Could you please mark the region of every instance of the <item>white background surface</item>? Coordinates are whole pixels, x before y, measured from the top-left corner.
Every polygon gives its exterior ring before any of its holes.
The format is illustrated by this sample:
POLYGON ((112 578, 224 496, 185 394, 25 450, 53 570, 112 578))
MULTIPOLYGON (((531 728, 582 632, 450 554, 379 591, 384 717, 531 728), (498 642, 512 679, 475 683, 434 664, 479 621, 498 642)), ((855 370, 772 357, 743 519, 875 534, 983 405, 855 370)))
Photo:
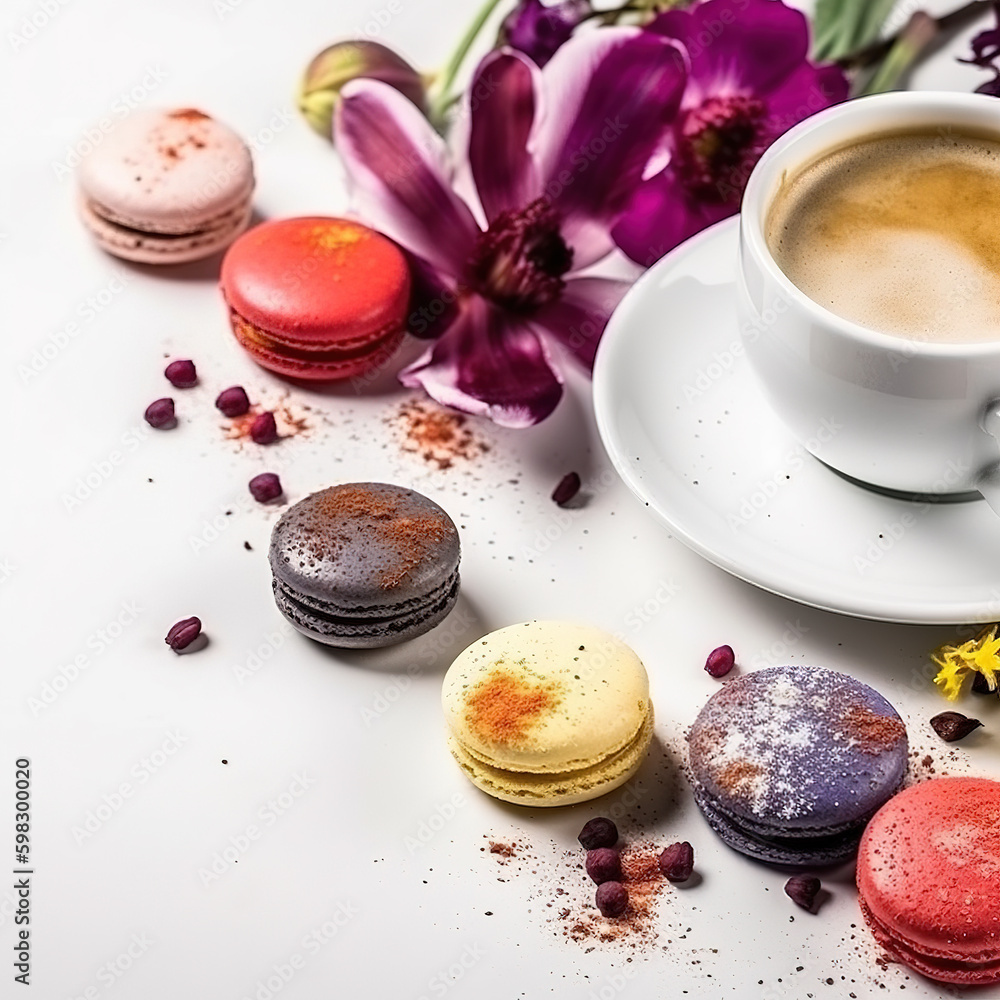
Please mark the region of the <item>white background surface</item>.
MULTIPOLYGON (((283 387, 244 358, 229 335, 211 267, 154 272, 118 263, 94 250, 75 218, 67 157, 85 127, 129 103, 201 106, 255 140, 262 217, 346 210, 336 155, 295 116, 291 99, 301 68, 329 40, 358 34, 386 4, 298 0, 46 1, 55 14, 29 39, 22 19, 47 8, 40 0, 3 6, 4 140, 0 257, 5 273, 0 403, 5 451, 0 599, 5 656, 0 701, 0 873, 12 868, 14 758, 33 760, 32 986, 13 983, 12 877, 0 876, 0 996, 137 1000, 358 997, 738 997, 940 996, 946 991, 894 966, 880 971, 858 915, 850 870, 826 876, 833 898, 816 917, 796 910, 780 891, 786 876, 744 861, 719 845, 694 810, 675 765, 684 730, 716 685, 700 668, 709 649, 730 642, 745 669, 785 662, 819 663, 851 672, 881 689, 907 718, 914 747, 948 758, 925 720, 945 706, 930 686, 926 652, 957 630, 877 625, 805 609, 730 578, 671 539, 614 478, 596 435, 586 383, 578 379, 555 415, 538 429, 513 433, 476 425, 491 452, 442 472, 403 450, 387 418, 408 395, 388 380, 360 396, 347 387, 322 394, 293 390, 293 403, 311 406, 312 431, 265 450, 225 440, 212 400, 221 387, 240 382, 259 400, 274 401, 283 387), (646 821, 621 824, 627 836, 694 843, 701 884, 663 893, 656 948, 583 947, 560 938, 544 904, 554 877, 567 876, 574 907, 591 896, 585 879, 560 858, 587 817, 614 810, 622 798, 553 812, 527 813, 489 801, 467 785, 445 750, 438 699, 441 675, 455 652, 484 632, 529 617, 572 617, 624 633, 648 665, 662 746, 631 791, 646 821), (444 504, 462 528, 464 597, 451 620, 422 641, 376 654, 336 654, 286 632, 271 599, 265 545, 278 511, 259 507, 245 493, 247 479, 266 468, 280 473, 291 501, 337 481, 375 479, 412 485, 444 504), (170 391, 161 374, 167 356, 194 357, 203 380, 197 390, 175 390, 181 425, 171 432, 147 431, 140 419, 147 402, 170 391), (199 654, 176 658, 162 642, 169 625, 197 613, 212 642, 199 654), (547 495, 569 469, 583 475, 590 502, 578 512, 559 512, 547 495), (500 865, 482 848, 485 834, 530 843, 538 863, 500 865), (64 343, 31 379, 18 374, 47 343, 64 343), (210 881, 198 875, 235 844, 247 846, 210 881), (68 504, 78 480, 96 473, 97 485, 81 504, 68 504)), ((472 10, 465 2, 401 0, 380 36, 425 68, 442 62, 472 10)), ((979 699, 960 706, 987 724, 954 752, 951 770, 1000 776, 999 705, 979 699)), ((917 85, 971 90, 985 76, 953 62, 971 31, 917 75, 917 85)))

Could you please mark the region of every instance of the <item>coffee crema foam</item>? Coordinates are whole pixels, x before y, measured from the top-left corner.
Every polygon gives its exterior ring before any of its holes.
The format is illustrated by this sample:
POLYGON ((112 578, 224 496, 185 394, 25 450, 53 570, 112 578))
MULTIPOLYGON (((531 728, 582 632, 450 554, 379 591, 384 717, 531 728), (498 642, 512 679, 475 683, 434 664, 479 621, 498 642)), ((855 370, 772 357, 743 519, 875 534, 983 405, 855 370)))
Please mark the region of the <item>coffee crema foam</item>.
POLYGON ((950 131, 889 133, 836 150, 784 180, 764 224, 766 242, 779 267, 802 292, 839 316, 878 331, 911 339, 941 342, 976 342, 1000 340, 1000 139, 950 131))

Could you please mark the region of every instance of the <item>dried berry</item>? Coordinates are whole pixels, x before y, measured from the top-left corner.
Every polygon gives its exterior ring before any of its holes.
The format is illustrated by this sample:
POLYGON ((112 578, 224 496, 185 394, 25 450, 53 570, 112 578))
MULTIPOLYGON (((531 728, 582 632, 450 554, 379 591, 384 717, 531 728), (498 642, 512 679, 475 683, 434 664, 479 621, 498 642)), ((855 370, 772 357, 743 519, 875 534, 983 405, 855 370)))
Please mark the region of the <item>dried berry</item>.
POLYGON ((618 831, 614 822, 608 818, 598 817, 587 822, 579 834, 578 839, 581 845, 588 851, 600 848, 609 848, 614 846, 618 839, 618 831))
POLYGON ((197 382, 197 375, 195 365, 191 360, 184 359, 172 362, 166 367, 164 374, 168 381, 177 388, 192 388, 197 382))
POLYGON ((785 892, 798 906, 811 911, 821 887, 821 881, 815 876, 794 876, 789 878, 784 887, 785 892))
POLYGON ((176 425, 175 406, 174 401, 170 398, 157 399, 147 407, 144 413, 144 418, 149 425, 158 429, 166 429, 176 425))
POLYGON ((705 671, 715 678, 720 678, 728 674, 735 664, 735 655, 731 646, 725 644, 715 649, 709 654, 704 667, 705 671))
POLYGON ((274 414, 268 410, 255 417, 250 429, 250 435, 255 443, 263 445, 273 443, 277 438, 277 429, 274 414))
POLYGON ((571 472, 563 477, 551 495, 552 500, 559 506, 565 505, 575 497, 581 488, 581 477, 575 472, 571 472))
POLYGON ((240 386, 233 386, 222 391, 216 399, 215 405, 226 417, 235 417, 244 415, 249 411, 250 401, 244 389, 240 386))
POLYGON ((165 638, 165 642, 176 652, 181 651, 192 643, 201 633, 202 624, 199 618, 195 617, 190 618, 179 621, 170 628, 165 638))
POLYGON ((989 684, 985 675, 975 671, 971 688, 973 693, 982 694, 989 694, 991 691, 989 684))
POLYGON ((938 714, 930 720, 930 724, 941 739, 947 742, 953 742, 963 739, 976 729, 982 727, 982 723, 978 719, 970 718, 956 712, 949 711, 938 714))
POLYGON ((693 848, 689 842, 678 842, 664 849, 660 855, 658 861, 660 870, 670 882, 683 882, 689 879, 693 873, 694 859, 693 848))
POLYGON ((587 873, 595 883, 600 884, 610 881, 620 881, 622 874, 619 852, 610 848, 599 848, 593 850, 589 850, 586 856, 585 865, 587 873))
POLYGON ((624 913, 628 906, 629 900, 625 887, 618 881, 608 881, 599 885, 596 891, 595 902, 602 915, 606 917, 616 917, 624 913))
POLYGON ((251 479, 248 485, 250 492, 258 502, 265 503, 276 499, 282 495, 283 491, 279 477, 273 473, 262 473, 251 479))

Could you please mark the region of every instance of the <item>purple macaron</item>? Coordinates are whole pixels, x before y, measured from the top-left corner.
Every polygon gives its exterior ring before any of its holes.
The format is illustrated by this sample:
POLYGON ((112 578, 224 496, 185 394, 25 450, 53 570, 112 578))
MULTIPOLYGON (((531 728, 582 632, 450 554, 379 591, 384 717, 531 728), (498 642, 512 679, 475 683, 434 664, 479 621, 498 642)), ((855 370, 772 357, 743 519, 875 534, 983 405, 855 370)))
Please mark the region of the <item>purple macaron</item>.
POLYGON ((906 728, 896 711, 877 691, 844 674, 815 666, 785 666, 763 669, 729 682, 704 705, 688 736, 695 799, 715 833, 733 849, 763 862, 797 868, 838 864, 853 858, 866 822, 900 787, 909 761, 906 728))
POLYGON ((372 648, 401 642, 426 632, 445 618, 456 602, 459 588, 460 539, 454 522, 440 506, 418 492, 388 483, 350 483, 326 489, 306 497, 287 510, 274 527, 269 553, 275 599, 280 612, 304 635, 331 646, 372 648))

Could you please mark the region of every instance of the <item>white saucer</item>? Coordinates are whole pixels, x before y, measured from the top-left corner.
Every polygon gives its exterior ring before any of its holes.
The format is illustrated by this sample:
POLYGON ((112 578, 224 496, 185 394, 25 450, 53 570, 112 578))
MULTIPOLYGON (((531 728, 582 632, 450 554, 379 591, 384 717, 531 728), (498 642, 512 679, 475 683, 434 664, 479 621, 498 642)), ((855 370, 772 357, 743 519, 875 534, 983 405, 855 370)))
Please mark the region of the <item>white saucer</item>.
POLYGON ((613 464, 631 490, 687 545, 721 568, 764 589, 814 607, 869 619, 914 624, 941 624, 995 621, 1000 615, 1000 521, 983 500, 932 505, 887 497, 846 481, 810 455, 785 429, 760 393, 740 345, 733 284, 737 257, 737 219, 714 226, 669 254, 640 279, 617 309, 602 340, 594 374, 595 409, 600 433, 613 464))

